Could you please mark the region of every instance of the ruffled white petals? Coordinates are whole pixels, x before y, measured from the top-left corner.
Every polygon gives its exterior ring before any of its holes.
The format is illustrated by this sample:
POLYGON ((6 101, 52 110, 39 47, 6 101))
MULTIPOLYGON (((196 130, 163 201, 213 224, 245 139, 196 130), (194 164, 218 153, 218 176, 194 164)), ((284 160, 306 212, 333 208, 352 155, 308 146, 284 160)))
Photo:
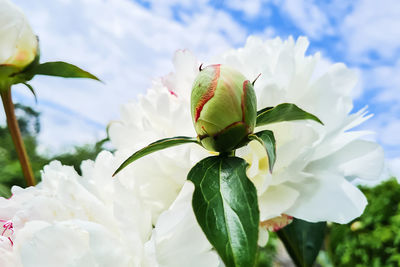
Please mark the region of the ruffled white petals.
MULTIPOLYGON (((139 188, 138 193, 142 198, 151 212, 153 224, 155 224, 160 213, 168 209, 180 191, 192 166, 201 159, 209 155, 204 149, 197 145, 193 144, 167 149, 163 151, 156 152, 151 156, 143 157, 123 170, 121 175, 126 175, 130 174, 129 180, 135 183, 135 186, 139 188)), ((128 157, 127 154, 124 158, 128 157)))
POLYGON ((199 71, 200 64, 195 57, 190 51, 186 50, 179 50, 175 52, 173 60, 175 71, 162 78, 162 82, 164 86, 166 86, 169 92, 177 97, 182 99, 189 100, 191 92, 191 88, 196 77, 199 71))
POLYGON ((367 203, 366 199, 362 192, 356 187, 346 180, 343 176, 334 174, 329 172, 320 172, 315 174, 315 178, 311 178, 304 182, 295 185, 300 194, 297 200, 292 207, 287 210, 286 213, 297 218, 312 222, 327 221, 332 221, 344 224, 349 222, 362 214, 367 203))
POLYGON ((220 262, 216 253, 206 238, 197 222, 191 206, 192 195, 194 190, 194 185, 190 182, 186 182, 177 198, 168 210, 161 214, 153 231, 152 239, 146 245, 148 255, 154 255, 148 258, 156 258, 156 265, 154 261, 152 266, 157 266, 183 267, 190 266, 196 267, 211 266, 219 266, 220 262))
MULTIPOLYGON (((131 103, 123 106, 121 121, 112 123, 109 132, 110 138, 115 147, 119 148, 117 152, 118 158, 126 158, 139 149, 159 139, 176 136, 196 136, 190 114, 190 96, 192 84, 198 72, 199 65, 193 54, 186 50, 176 51, 174 58, 174 65, 177 73, 172 73, 160 80, 155 81, 152 88, 144 95, 139 97, 139 102, 131 103)), ((135 182, 140 194, 151 211, 153 224, 157 221, 158 216, 170 206, 180 191, 192 166, 203 158, 210 154, 197 145, 191 144, 170 148, 140 159, 123 170, 122 173, 131 173, 131 180, 135 182)))
POLYGON ((22 11, 9 0, 0 0, 0 65, 5 64, 13 65, 19 67, 23 67, 29 64, 35 58, 38 44, 37 39, 32 30, 22 11))

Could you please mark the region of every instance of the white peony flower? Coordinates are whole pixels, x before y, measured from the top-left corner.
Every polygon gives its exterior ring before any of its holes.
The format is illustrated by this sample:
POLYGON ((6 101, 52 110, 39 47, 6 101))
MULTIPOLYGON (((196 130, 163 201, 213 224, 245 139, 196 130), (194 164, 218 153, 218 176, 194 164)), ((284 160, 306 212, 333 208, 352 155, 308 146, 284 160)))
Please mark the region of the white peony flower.
POLYGON ((22 68, 26 66, 33 61, 36 55, 38 47, 38 41, 22 11, 9 0, 0 0, 0 65, 11 65, 22 68))
MULTIPOLYGON (((357 80, 355 72, 346 68, 344 64, 330 64, 323 60, 318 53, 311 56, 304 55, 309 44, 306 38, 299 38, 296 43, 291 37, 286 42, 278 38, 266 41, 251 36, 243 48, 230 51, 211 62, 226 64, 238 70, 251 80, 261 74, 255 85, 258 102, 258 109, 286 102, 294 103, 303 109, 318 116, 326 125, 320 125, 313 121, 300 121, 277 123, 259 128, 273 130, 277 141, 277 159, 272 176, 268 171, 267 155, 259 143, 252 142, 245 148, 239 150, 237 154, 247 160, 251 164, 247 174, 257 187, 262 222, 278 217, 277 227, 280 225, 279 216, 285 214, 312 222, 327 221, 346 223, 362 214, 367 202, 365 197, 351 182, 354 178, 367 179, 379 178, 383 162, 383 149, 375 143, 359 139, 367 132, 348 131, 369 118, 364 109, 352 114, 352 105, 351 90, 355 87, 357 80)), ((198 72, 199 63, 189 51, 177 51, 174 60, 175 72, 155 82, 146 95, 140 97, 139 101, 123 106, 121 122, 112 124, 110 131, 110 137, 113 143, 125 157, 154 140, 180 135, 196 136, 190 117, 190 95, 192 84, 198 72)), ((136 170, 133 179, 147 190, 142 195, 149 203, 153 203, 153 220, 170 205, 182 186, 190 169, 197 160, 208 155, 196 145, 172 148, 141 159, 127 168, 136 170)))
POLYGON ((170 209, 161 214, 160 219, 153 229, 150 215, 144 203, 138 197, 137 189, 134 185, 126 184, 125 181, 131 181, 130 172, 119 175, 119 179, 114 179, 110 176, 121 161, 108 152, 101 152, 95 162, 85 161, 82 165, 83 176, 79 176, 72 167, 63 166, 58 162, 53 162, 44 168, 42 182, 35 187, 24 189, 17 187, 12 188, 13 195, 11 199, 0 199, 0 222, 5 230, 0 239, 0 266, 9 267, 22 266, 26 267, 37 266, 46 267, 61 266, 76 267, 99 266, 186 266, 186 258, 168 256, 169 251, 183 251, 188 258, 199 258, 198 266, 219 266, 219 260, 194 218, 191 206, 192 184, 185 185, 170 209), (191 245, 186 244, 189 237, 191 245))
POLYGON ((244 48, 226 53, 218 61, 239 69, 248 77, 256 77, 258 73, 262 73, 255 85, 259 108, 276 105, 285 102, 294 103, 303 109, 317 116, 325 123, 324 127, 312 121, 301 121, 278 123, 262 127, 273 131, 277 141, 277 159, 272 175, 265 171, 266 155, 255 142, 237 153, 256 166, 249 170, 250 177, 256 185, 259 197, 260 215, 262 221, 285 214, 312 222, 327 221, 346 223, 361 215, 367 203, 365 196, 350 181, 355 178, 366 179, 377 179, 383 167, 383 149, 375 143, 358 139, 366 132, 348 131, 366 120, 365 109, 350 115, 352 108, 351 90, 355 87, 357 80, 355 72, 347 69, 343 63, 329 65, 323 72, 323 67, 328 64, 321 60, 318 53, 312 56, 304 56, 309 43, 306 38, 299 38, 296 43, 291 38, 286 41, 276 39, 263 42, 256 38, 249 38, 244 48))

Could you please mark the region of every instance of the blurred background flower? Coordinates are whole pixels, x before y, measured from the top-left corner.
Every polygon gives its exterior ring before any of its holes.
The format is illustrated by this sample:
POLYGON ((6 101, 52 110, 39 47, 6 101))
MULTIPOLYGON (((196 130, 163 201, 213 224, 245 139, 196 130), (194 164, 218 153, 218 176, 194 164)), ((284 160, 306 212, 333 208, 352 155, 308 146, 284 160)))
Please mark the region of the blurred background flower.
MULTIPOLYGON (((65 150, 73 144, 84 144, 105 137, 104 129, 109 121, 118 117, 118 107, 128 99, 134 99, 150 85, 151 78, 165 74, 173 69, 170 61, 176 48, 187 48, 194 52, 202 62, 206 63, 214 56, 227 49, 243 46, 248 35, 253 34, 264 38, 277 36, 281 37, 307 35, 311 41, 309 52, 322 51, 323 56, 329 60, 345 62, 348 66, 357 70, 361 78, 354 95, 354 112, 368 104, 369 111, 376 115, 364 124, 360 128, 377 131, 376 139, 384 148, 390 174, 400 173, 400 136, 393 133, 400 132, 400 80, 396 74, 400 71, 399 53, 400 47, 400 3, 395 0, 322 1, 303 0, 199 1, 172 0, 168 1, 138 0, 117 0, 113 1, 91 0, 48 0, 37 2, 22 0, 14 0, 24 11, 41 40, 44 60, 57 58, 70 61, 91 70, 105 81, 105 86, 84 81, 85 90, 80 90, 82 81, 67 80, 63 81, 47 77, 36 78, 33 84, 38 90, 39 102, 36 106, 41 113, 42 130, 39 136, 39 150, 50 152, 65 150), (54 86, 66 88, 55 95, 53 91, 54 86), (63 134, 66 128, 70 129, 68 135, 63 134), (92 100, 94 92, 97 99, 92 100)), ((31 105, 35 103, 28 91, 16 89, 15 96, 20 103, 31 105)), ((0 113, 0 121, 4 124, 4 115, 0 113)))
POLYGON ((22 69, 24 67, 33 61, 36 56, 38 43, 36 37, 33 32, 22 11, 17 7, 13 5, 7 0, 1 0, 0 3, 2 7, 0 11, 0 23, 1 27, 0 30, 2 38, 0 50, 0 65, 11 65, 22 69))

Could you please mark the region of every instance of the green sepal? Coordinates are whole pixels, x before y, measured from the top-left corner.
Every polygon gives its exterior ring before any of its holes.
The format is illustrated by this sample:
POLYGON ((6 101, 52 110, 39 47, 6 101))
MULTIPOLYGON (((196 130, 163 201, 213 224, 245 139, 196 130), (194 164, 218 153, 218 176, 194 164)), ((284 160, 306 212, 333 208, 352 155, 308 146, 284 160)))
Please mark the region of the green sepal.
POLYGON ((33 78, 31 76, 26 74, 22 69, 11 65, 0 65, 0 92, 3 91, 7 90, 14 84, 23 83, 33 78))
POLYGON ((192 202, 193 209, 197 220, 199 224, 209 241, 214 247, 227 267, 231 267, 254 266, 257 252, 257 246, 259 223, 259 214, 257 194, 256 189, 252 182, 247 178, 246 171, 248 164, 242 159, 237 157, 219 156, 213 156, 202 160, 191 169, 188 175, 188 179, 194 183, 195 187, 192 202))
POLYGON ((152 143, 131 155, 129 158, 124 161, 114 173, 113 176, 114 176, 127 166, 138 159, 151 153, 167 148, 187 143, 193 143, 200 144, 197 139, 197 138, 192 137, 178 136, 179 137, 168 138, 162 139, 152 143))
POLYGON ((323 125, 323 123, 316 116, 301 109, 294 104, 288 103, 284 103, 276 106, 272 108, 269 107, 264 109, 257 112, 257 117, 256 126, 260 126, 273 123, 286 121, 303 120, 313 120, 323 125))
POLYGON ((251 134, 247 137, 251 140, 255 140, 261 143, 264 147, 267 153, 268 156, 269 170, 271 174, 275 163, 276 159, 276 143, 275 138, 273 132, 268 130, 263 130, 265 131, 258 132, 254 134, 251 134))
POLYGON ((33 87, 29 84, 24 82, 23 84, 31 91, 34 96, 35 100, 35 103, 37 103, 37 96, 35 91, 33 87))
POLYGON ((36 65, 34 68, 30 69, 30 73, 37 75, 41 75, 54 76, 68 78, 88 78, 100 81, 96 76, 72 64, 60 61, 54 62, 48 62, 36 65))
POLYGON ((294 218, 293 222, 276 232, 278 235, 295 264, 299 267, 309 267, 313 266, 323 242, 325 235, 326 226, 326 222, 311 223, 300 219, 294 218))
POLYGON ((249 130, 247 126, 244 122, 239 122, 232 125, 221 131, 217 134, 213 136, 200 136, 200 141, 203 147, 208 150, 212 151, 225 152, 229 152, 240 147, 244 145, 242 140, 246 138, 249 133, 249 130))

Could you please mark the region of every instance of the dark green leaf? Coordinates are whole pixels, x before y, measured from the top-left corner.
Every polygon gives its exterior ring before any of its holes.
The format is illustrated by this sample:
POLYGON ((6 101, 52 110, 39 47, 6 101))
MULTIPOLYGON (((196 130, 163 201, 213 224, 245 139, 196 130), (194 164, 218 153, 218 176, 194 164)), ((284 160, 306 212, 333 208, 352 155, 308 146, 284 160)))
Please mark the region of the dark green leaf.
POLYGON ((272 174, 273 167, 275 163, 276 159, 276 145, 275 138, 273 132, 268 130, 264 130, 264 131, 259 132, 248 136, 250 140, 256 140, 262 144, 266 150, 268 156, 269 170, 272 174))
POLYGON ((114 176, 123 169, 130 164, 136 160, 144 156, 157 151, 160 150, 171 147, 179 145, 186 143, 195 143, 199 144, 198 140, 197 139, 192 137, 178 136, 179 137, 168 138, 162 139, 152 143, 131 155, 128 159, 123 162, 115 172, 113 175, 114 176))
POLYGON ((252 182, 247 178, 246 173, 247 163, 242 159, 237 157, 217 156, 205 158, 195 165, 188 174, 188 179, 194 183, 195 187, 192 203, 195 214, 198 222, 209 241, 212 244, 227 267, 231 267, 254 266, 257 250, 259 215, 257 195, 256 190, 252 182))
POLYGON ((30 69, 30 72, 34 73, 36 75, 42 75, 55 76, 67 78, 88 78, 100 81, 97 77, 92 74, 88 72, 83 70, 76 66, 65 62, 58 61, 56 62, 48 62, 36 65, 34 68, 30 69))
POLYGON ((34 89, 31 85, 27 83, 23 83, 27 88, 28 86, 28 88, 32 93, 34 96, 36 104, 37 102, 37 97, 36 93, 34 89))
POLYGON ((292 223, 278 231, 277 234, 284 244, 288 252, 292 259, 298 267, 309 267, 313 266, 320 249, 325 236, 326 222, 312 223, 295 218, 292 223))
POLYGON ((301 109, 294 104, 287 103, 283 103, 276 106, 272 108, 268 108, 261 110, 257 113, 257 117, 256 126, 261 126, 267 124, 286 121, 301 120, 305 120, 310 119, 323 124, 317 117, 301 109))

